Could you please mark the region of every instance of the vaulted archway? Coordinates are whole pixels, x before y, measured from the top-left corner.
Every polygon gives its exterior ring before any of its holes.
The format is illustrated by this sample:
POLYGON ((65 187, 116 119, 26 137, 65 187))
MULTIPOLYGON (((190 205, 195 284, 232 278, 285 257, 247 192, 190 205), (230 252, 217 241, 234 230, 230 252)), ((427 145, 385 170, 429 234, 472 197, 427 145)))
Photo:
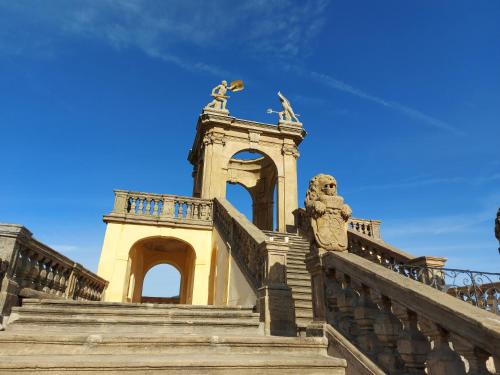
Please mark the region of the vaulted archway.
MULTIPOLYGON (((250 149, 239 152, 231 157, 228 162, 227 169, 227 183, 241 185, 250 195, 252 203, 251 219, 258 228, 264 230, 274 230, 274 196, 277 179, 277 167, 270 157, 260 152, 250 149)), ((232 202, 237 208, 239 202, 232 202)))
MULTIPOLYGON (((178 300, 174 301, 168 301, 164 300, 163 303, 175 303, 188 304, 192 303, 194 269, 196 256, 194 250, 191 245, 179 239, 171 237, 151 237, 139 241, 132 246, 129 253, 129 274, 127 300, 130 302, 155 302, 154 300, 143 299, 143 295, 142 291, 145 277, 148 271, 154 267, 161 264, 168 264, 176 268, 180 274, 180 284, 178 300)), ((161 299, 156 299, 156 302, 161 302, 161 299)), ((155 297, 153 296, 144 296, 147 297, 155 297)))

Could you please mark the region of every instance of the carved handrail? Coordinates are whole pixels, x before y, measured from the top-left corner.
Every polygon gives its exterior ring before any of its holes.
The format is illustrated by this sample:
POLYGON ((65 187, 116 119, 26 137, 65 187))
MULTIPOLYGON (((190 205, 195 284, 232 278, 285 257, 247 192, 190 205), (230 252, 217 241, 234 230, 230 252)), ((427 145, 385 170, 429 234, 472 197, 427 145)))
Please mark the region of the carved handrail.
POLYGON ((5 295, 0 306, 0 316, 9 316, 11 307, 19 304, 20 298, 55 298, 97 301, 101 300, 108 282, 79 264, 32 237, 32 233, 22 226, 9 224, 0 224, 0 242, 3 242, 2 255, 7 259, 1 263, 8 264, 4 272, 7 282, 1 283, 0 293, 5 295))
POLYGON ((231 248, 231 254, 235 259, 239 267, 255 291, 262 286, 264 278, 265 244, 267 238, 265 234, 261 231, 242 214, 238 211, 226 200, 222 198, 218 198, 214 200, 214 224, 221 235, 227 242, 231 248))
MULTIPOLYGON (((409 373, 414 374, 491 374, 492 356, 498 370, 500 363, 500 320, 490 313, 477 308, 454 297, 443 293, 429 286, 350 253, 330 252, 319 258, 309 257, 308 262, 309 269, 315 269, 311 265, 319 261, 322 265, 320 273, 325 277, 323 287, 324 299, 317 291, 313 297, 315 306, 324 305, 324 319, 337 329, 389 374, 409 373)), ((316 308, 315 320, 321 320, 321 311, 316 308)))
POLYGON ((240 270, 257 296, 257 309, 266 334, 284 336, 296 336, 295 309, 291 288, 287 285, 286 274, 288 243, 285 239, 276 238, 268 241, 266 235, 237 210, 224 198, 214 198, 214 227, 227 244, 230 255, 236 262, 240 270))
POLYGON ((199 226, 212 226, 212 200, 181 196, 173 195, 136 192, 121 190, 114 190, 115 196, 114 206, 112 212, 104 217, 105 222, 114 221, 122 221, 143 223, 147 224, 153 222, 156 224, 171 223, 199 226))

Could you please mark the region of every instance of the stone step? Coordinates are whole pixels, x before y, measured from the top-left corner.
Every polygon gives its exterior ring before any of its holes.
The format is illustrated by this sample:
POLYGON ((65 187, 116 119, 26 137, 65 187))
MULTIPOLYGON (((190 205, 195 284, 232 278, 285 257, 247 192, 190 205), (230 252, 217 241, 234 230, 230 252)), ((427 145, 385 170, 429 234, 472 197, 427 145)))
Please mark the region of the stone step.
POLYGON ((166 354, 205 353, 209 355, 220 353, 235 354, 272 354, 292 355, 296 354, 305 355, 319 355, 326 354, 327 342, 324 338, 311 338, 279 337, 273 336, 251 337, 235 336, 237 337, 203 336, 122 335, 104 334, 84 335, 42 334, 44 335, 30 333, 20 334, 5 332, 0 334, 0 352, 4 355, 47 355, 114 354, 131 355, 138 354, 149 355, 154 347, 154 354, 166 354))
POLYGON ((304 318, 307 319, 312 320, 313 315, 312 310, 312 308, 309 310, 296 309, 296 319, 304 318))
POLYGON ((311 294, 311 289, 310 285, 306 286, 293 286, 292 289, 292 294, 311 294))
POLYGON ((346 364, 345 360, 326 356, 295 356, 273 355, 260 356, 249 354, 229 355, 221 354, 209 355, 192 353, 184 355, 171 354, 163 355, 89 355, 72 355, 68 356, 52 355, 28 356, 0 356, 0 373, 6 374, 29 373, 58 375, 63 374, 80 374, 92 372, 102 374, 120 374, 134 372, 144 374, 239 374, 282 374, 287 373, 344 375, 346 364))
POLYGON ((292 266, 300 266, 304 268, 305 270, 306 266, 305 261, 302 259, 287 259, 287 267, 292 266))
POLYGON ((295 308, 298 309, 305 309, 312 310, 312 300, 295 300, 295 308))
POLYGON ((182 318, 194 320, 207 319, 224 319, 228 318, 237 319, 258 319, 258 314, 254 313, 250 310, 225 310, 227 311, 212 309, 181 309, 165 307, 166 308, 148 308, 138 309, 134 308, 130 309, 125 308, 117 309, 103 306, 81 307, 78 305, 60 306, 42 305, 24 305, 21 307, 13 307, 12 312, 22 316, 49 315, 53 317, 58 316, 82 316, 100 318, 113 317, 114 319, 131 318, 152 318, 150 319, 182 318))
POLYGON ((303 273, 287 272, 287 280, 290 281, 308 281, 310 284, 310 277, 309 273, 305 274, 303 273))
POLYGON ((133 334, 154 332, 158 334, 186 334, 217 335, 263 335, 258 319, 253 320, 231 319, 201 319, 191 320, 183 318, 139 318, 94 317, 78 316, 58 316, 36 315, 29 316, 23 315, 17 316, 15 312, 9 319, 8 330, 12 332, 30 332, 37 331, 42 328, 46 331, 57 332, 63 331, 78 333, 129 333, 133 334))
POLYGON ((296 287, 305 287, 310 289, 311 287, 311 281, 308 279, 304 280, 300 279, 292 279, 288 278, 287 281, 288 287, 289 285, 292 289, 296 287))
POLYGON ((309 276, 309 273, 304 265, 301 266, 292 264, 293 265, 287 265, 287 273, 293 273, 308 274, 309 276))
POLYGON ((308 303, 312 303, 312 297, 311 293, 307 294, 300 293, 296 293, 294 296, 292 292, 292 296, 296 304, 298 302, 308 303))
POLYGON ((98 307, 111 308, 115 311, 119 309, 130 310, 174 310, 205 311, 240 311, 253 312, 254 306, 224 306, 202 305, 170 304, 140 303, 129 303, 113 302, 91 301, 62 300, 50 299, 24 299, 22 305, 24 307, 31 307, 36 306, 45 307, 70 308, 77 307, 81 309, 85 308, 92 309, 98 307))

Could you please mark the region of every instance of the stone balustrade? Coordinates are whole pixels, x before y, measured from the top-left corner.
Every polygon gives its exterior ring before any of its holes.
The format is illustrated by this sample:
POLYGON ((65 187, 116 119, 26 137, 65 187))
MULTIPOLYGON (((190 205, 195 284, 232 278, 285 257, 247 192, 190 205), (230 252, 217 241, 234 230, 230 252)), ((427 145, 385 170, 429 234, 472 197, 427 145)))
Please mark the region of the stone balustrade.
POLYGON ((348 228, 354 232, 357 232, 372 238, 377 239, 381 239, 380 233, 380 229, 381 221, 379 220, 362 219, 356 218, 350 218, 348 224, 348 228))
POLYGON ((235 260, 247 280, 258 296, 258 309, 267 334, 290 336, 296 336, 295 311, 291 290, 286 283, 286 257, 289 246, 287 240, 276 238, 269 241, 266 235, 237 210, 225 198, 215 198, 214 203, 214 226, 228 245, 231 255, 235 260))
MULTIPOLYGON (((348 228, 350 232, 354 233, 358 233, 364 236, 379 240, 381 239, 380 229, 381 221, 377 220, 354 218, 350 218, 348 222, 348 228)), ((307 233, 309 229, 309 225, 305 209, 301 208, 297 208, 294 212, 296 226, 299 232, 303 233, 307 233)))
POLYGON ((11 307, 19 304, 22 298, 56 298, 95 301, 100 301, 107 285, 106 281, 82 266, 33 238, 31 232, 22 226, 9 224, 0 224, 0 256, 3 261, 1 267, 3 275, 0 292, 0 316, 4 317, 9 315, 11 307))
POLYGON ((323 255, 312 255, 308 257, 307 264, 312 276, 314 317, 315 323, 311 324, 310 334, 317 334, 317 326, 325 322, 339 331, 369 358, 388 374, 429 374, 433 375, 488 374, 494 373, 493 367, 500 369, 500 320, 491 314, 424 284, 348 252, 330 252, 323 255))
POLYGON ((216 198, 214 206, 214 224, 220 233, 231 247, 231 253, 242 271, 252 287, 256 291, 263 285, 264 276, 265 250, 264 252, 266 238, 265 234, 259 230, 225 200, 216 198))
POLYGON ((212 226, 212 200, 172 195, 135 192, 120 190, 115 190, 115 200, 112 212, 104 217, 105 222, 119 221, 117 222, 130 222, 146 224, 174 224, 184 226, 212 226))
MULTIPOLYGON (((348 251, 382 265, 388 268, 392 268, 396 265, 407 264, 422 266, 442 267, 446 260, 445 258, 431 257, 416 257, 397 248, 383 241, 380 237, 380 220, 359 219, 351 218, 348 224, 348 251)), ((306 212, 303 208, 299 208, 294 213, 298 231, 305 236, 310 237, 310 224, 307 218, 306 212)))

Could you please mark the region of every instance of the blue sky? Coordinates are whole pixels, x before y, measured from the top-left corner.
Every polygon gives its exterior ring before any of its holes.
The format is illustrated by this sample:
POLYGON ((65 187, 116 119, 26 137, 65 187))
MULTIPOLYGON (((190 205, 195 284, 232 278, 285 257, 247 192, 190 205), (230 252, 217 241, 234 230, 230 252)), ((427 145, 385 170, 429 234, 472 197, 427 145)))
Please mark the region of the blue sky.
MULTIPOLYGON (((309 134, 300 148, 299 177, 301 204, 310 177, 321 172, 335 175, 340 191, 357 217, 382 219, 382 236, 390 243, 416 255, 446 256, 450 267, 500 271, 500 260, 492 224, 500 201, 500 1, 303 1, 275 0, 245 2, 223 1, 23 1, 0 0, 0 129, 2 170, 0 185, 0 221, 20 223, 32 230, 36 237, 95 271, 105 228, 100 216, 112 210, 114 188, 190 195, 192 180, 187 155, 193 139, 197 115, 210 98, 210 89, 221 80, 244 79, 246 90, 232 95, 228 105, 233 116, 274 123, 276 118, 265 113, 266 108, 279 106, 276 93, 279 89, 289 98, 309 134)), ((230 191, 237 206, 245 206, 241 191, 230 191)))

